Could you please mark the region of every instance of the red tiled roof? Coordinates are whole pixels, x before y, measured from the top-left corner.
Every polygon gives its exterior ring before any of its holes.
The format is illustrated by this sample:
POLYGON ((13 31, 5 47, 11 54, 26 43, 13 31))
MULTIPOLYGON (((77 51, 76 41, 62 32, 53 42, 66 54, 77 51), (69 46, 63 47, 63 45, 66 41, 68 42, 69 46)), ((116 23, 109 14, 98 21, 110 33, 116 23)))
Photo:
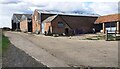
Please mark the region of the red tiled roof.
POLYGON ((103 23, 108 22, 120 21, 120 14, 112 14, 112 15, 100 16, 95 22, 95 24, 103 23))

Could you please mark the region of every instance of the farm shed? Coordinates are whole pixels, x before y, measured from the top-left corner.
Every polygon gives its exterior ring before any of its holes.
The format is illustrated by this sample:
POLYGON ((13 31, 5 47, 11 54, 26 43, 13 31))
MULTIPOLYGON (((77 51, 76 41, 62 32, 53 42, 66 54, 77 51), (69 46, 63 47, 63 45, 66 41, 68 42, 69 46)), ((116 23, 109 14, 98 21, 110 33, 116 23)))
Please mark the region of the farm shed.
POLYGON ((74 15, 63 13, 58 12, 58 13, 53 12, 49 11, 47 11, 35 10, 33 16, 32 21, 33 19, 33 28, 34 32, 37 31, 39 31, 41 33, 45 33, 45 31, 48 32, 48 28, 52 30, 51 31, 52 33, 56 33, 60 34, 68 32, 74 32, 75 34, 79 34, 83 33, 82 34, 86 33, 90 33, 92 32, 94 27, 94 23, 98 16, 88 15, 74 15), (59 26, 63 26, 64 27, 59 27, 59 26), (50 25, 50 27, 47 26, 50 25))
POLYGON ((11 23, 12 27, 12 31, 19 30, 20 30, 20 20, 23 14, 13 14, 11 21, 12 25, 11 23))
POLYGON ((26 32, 32 32, 32 14, 25 14, 23 15, 22 16, 20 22, 20 30, 26 32))
POLYGON ((43 21, 48 17, 56 14, 45 14, 42 12, 46 12, 41 10, 36 9, 34 12, 34 14, 32 16, 32 23, 33 31, 31 32, 38 33, 42 33, 42 21, 43 21))
POLYGON ((95 22, 96 25, 98 25, 102 24, 102 29, 101 29, 104 34, 107 29, 109 31, 107 32, 114 33, 115 33, 115 30, 119 35, 120 31, 120 14, 112 14, 110 15, 100 16, 95 22))
POLYGON ((75 34, 79 34, 92 33, 94 26, 94 21, 98 18, 96 17, 82 16, 76 16, 70 15, 56 14, 58 15, 54 15, 49 17, 42 22, 42 28, 43 26, 42 31, 42 33, 46 32, 47 33, 51 33, 64 34, 62 33, 69 35, 75 34))

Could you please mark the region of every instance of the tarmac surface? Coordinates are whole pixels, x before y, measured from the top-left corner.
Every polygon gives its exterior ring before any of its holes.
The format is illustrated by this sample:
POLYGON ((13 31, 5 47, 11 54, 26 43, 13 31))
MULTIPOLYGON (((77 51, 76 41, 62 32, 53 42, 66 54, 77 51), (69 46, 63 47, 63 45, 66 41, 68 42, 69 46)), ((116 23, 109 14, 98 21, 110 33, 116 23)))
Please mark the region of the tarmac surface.
MULTIPOLYGON (((27 54, 23 51, 14 46, 15 45, 10 44, 7 50, 3 52, 2 53, 2 68, 5 69, 3 68, 7 69, 11 69, 9 68, 14 69, 14 67, 44 67, 44 68, 48 69, 48 68, 39 62, 38 62, 33 58, 27 54)), ((22 68, 24 69, 26 68, 22 68)))
POLYGON ((8 36, 12 44, 13 44, 18 48, 24 51, 31 56, 36 60, 49 67, 62 67, 79 66, 83 66, 100 67, 118 67, 118 41, 111 41, 97 40, 99 41, 91 40, 75 40, 69 39, 65 37, 55 37, 40 35, 35 35, 26 33, 16 32, 5 32, 5 35, 8 36))

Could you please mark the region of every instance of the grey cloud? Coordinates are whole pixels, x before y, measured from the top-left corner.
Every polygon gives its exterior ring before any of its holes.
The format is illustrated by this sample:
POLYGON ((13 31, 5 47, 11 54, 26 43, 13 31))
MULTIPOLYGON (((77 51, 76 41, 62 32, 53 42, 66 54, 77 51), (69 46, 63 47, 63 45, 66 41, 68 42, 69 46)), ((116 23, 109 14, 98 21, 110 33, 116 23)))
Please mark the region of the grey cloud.
POLYGON ((16 4, 22 2, 21 0, 6 0, 0 3, 1 4, 16 4))

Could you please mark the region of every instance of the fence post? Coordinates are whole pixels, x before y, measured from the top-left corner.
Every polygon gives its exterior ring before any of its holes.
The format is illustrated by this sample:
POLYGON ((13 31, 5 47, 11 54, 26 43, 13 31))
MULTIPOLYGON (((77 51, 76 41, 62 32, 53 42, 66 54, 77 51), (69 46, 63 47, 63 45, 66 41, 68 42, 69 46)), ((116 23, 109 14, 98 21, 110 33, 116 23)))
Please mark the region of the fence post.
POLYGON ((106 30, 106 35, 105 40, 108 41, 108 30, 106 30))
POLYGON ((115 32, 115 41, 116 39, 117 29, 115 32))

